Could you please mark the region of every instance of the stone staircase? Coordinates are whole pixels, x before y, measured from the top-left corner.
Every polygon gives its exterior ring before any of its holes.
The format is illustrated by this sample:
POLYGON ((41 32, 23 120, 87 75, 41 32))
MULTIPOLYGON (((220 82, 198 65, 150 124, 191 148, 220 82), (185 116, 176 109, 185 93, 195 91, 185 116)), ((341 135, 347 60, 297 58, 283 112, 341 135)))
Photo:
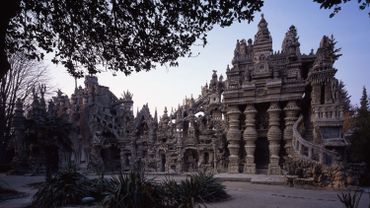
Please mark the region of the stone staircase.
POLYGON ((337 152, 329 150, 322 146, 312 143, 313 134, 313 130, 312 126, 308 125, 304 133, 305 138, 304 139, 299 131, 300 127, 304 124, 303 121, 303 115, 300 116, 293 126, 293 136, 292 145, 294 153, 294 156, 304 160, 313 161, 317 162, 325 166, 332 166, 339 163, 340 156, 337 152))
POLYGON ((314 129, 312 124, 313 123, 309 122, 305 125, 305 130, 303 136, 304 139, 308 141, 312 142, 314 137, 313 138, 313 133, 314 129))

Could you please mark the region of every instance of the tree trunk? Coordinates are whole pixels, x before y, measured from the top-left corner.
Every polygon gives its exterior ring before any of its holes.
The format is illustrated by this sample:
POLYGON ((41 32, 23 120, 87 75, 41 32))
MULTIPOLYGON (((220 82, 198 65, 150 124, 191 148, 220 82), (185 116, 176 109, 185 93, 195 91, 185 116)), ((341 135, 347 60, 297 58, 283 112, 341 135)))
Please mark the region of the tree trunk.
POLYGON ((7 140, 5 131, 6 127, 5 111, 6 105, 4 100, 0 99, 0 107, 0 166, 3 165, 5 165, 6 161, 6 149, 8 141, 7 140))
POLYGON ((20 0, 8 0, 4 2, 3 1, 3 6, 0 7, 0 79, 9 71, 10 67, 10 65, 7 58, 6 45, 6 37, 7 29, 12 18, 16 16, 20 9, 20 0))

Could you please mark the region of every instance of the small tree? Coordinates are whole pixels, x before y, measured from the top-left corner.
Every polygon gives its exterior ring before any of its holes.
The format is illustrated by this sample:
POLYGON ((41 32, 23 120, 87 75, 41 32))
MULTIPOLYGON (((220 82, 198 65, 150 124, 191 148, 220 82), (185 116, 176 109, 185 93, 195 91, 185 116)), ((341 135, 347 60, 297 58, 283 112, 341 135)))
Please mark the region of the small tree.
MULTIPOLYGON (((370 169, 370 153, 369 155, 370 149, 370 115, 368 99, 366 88, 364 86, 363 90, 363 94, 360 101, 360 106, 357 111, 354 123, 354 132, 351 138, 352 145, 351 150, 354 161, 362 161, 366 163, 366 173, 369 173, 370 169)), ((370 184, 370 176, 367 174, 364 179, 362 183, 370 184)))
POLYGON ((350 129, 351 129, 353 124, 352 119, 353 121, 352 117, 354 113, 353 107, 352 107, 350 99, 351 97, 346 90, 344 82, 340 80, 339 83, 339 87, 338 85, 340 95, 340 99, 343 105, 343 116, 344 120, 343 127, 343 131, 346 132, 350 129))
POLYGON ((41 65, 40 63, 35 60, 29 60, 24 54, 20 53, 16 53, 11 56, 9 60, 11 66, 11 70, 7 72, 5 76, 0 79, 0 148, 0 165, 10 161, 11 158, 7 157, 6 153, 8 144, 10 140, 11 134, 11 122, 13 118, 14 114, 16 99, 20 98, 23 103, 29 103, 29 99, 33 88, 34 88, 40 83, 44 83, 48 81, 46 74, 46 68, 41 65))

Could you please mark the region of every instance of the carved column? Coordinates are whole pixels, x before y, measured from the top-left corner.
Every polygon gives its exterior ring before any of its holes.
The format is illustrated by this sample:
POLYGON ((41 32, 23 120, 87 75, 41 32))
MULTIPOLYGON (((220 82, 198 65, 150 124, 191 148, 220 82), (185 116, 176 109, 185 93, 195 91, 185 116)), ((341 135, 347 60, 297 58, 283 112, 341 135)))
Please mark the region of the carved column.
POLYGON ((279 152, 281 136, 280 123, 280 114, 281 110, 278 104, 279 103, 272 103, 267 111, 269 115, 269 128, 267 134, 267 138, 269 142, 270 159, 268 171, 269 174, 276 175, 281 174, 281 171, 279 165, 279 152))
POLYGON ((284 135, 283 135, 285 143, 285 149, 288 156, 292 156, 293 152, 292 148, 293 130, 293 126, 297 119, 297 115, 300 109, 297 105, 296 102, 297 101, 289 101, 285 108, 284 107, 285 117, 285 124, 284 135))
POLYGON ((228 147, 230 154, 229 158, 228 171, 230 173, 238 173, 239 161, 238 162, 239 156, 240 140, 241 136, 240 125, 239 126, 240 120, 239 122, 241 112, 240 111, 238 107, 239 106, 229 106, 228 109, 227 113, 229 120, 229 128, 227 134, 228 147))
POLYGON ((250 174, 255 174, 256 170, 255 167, 254 158, 255 146, 255 142, 257 138, 257 133, 255 123, 255 117, 257 112, 253 104, 249 105, 248 104, 244 112, 245 116, 245 125, 246 127, 243 134, 243 138, 245 142, 245 143, 246 161, 244 169, 244 172, 250 174))

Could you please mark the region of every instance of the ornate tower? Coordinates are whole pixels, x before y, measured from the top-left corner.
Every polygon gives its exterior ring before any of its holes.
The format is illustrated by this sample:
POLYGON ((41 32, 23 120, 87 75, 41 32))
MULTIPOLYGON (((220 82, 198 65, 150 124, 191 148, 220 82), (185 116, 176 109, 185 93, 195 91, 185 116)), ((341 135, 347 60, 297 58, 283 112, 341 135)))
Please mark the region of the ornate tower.
POLYGON ((342 136, 343 114, 342 103, 341 105, 338 86, 338 80, 334 77, 337 71, 333 66, 335 60, 337 56, 334 52, 334 45, 333 40, 326 36, 323 36, 316 54, 316 58, 312 68, 308 75, 308 80, 310 81, 312 88, 312 97, 311 101, 312 113, 311 118, 314 125, 313 140, 316 143, 322 144, 325 146, 335 146, 343 140, 342 136))
POLYGON ((258 25, 258 32, 256 33, 253 48, 253 56, 254 70, 252 74, 252 78, 257 78, 268 77, 272 75, 271 72, 271 68, 270 70, 268 62, 268 58, 272 53, 272 39, 270 35, 270 33, 268 29, 268 24, 263 15, 262 13, 261 18, 261 19, 258 25))

